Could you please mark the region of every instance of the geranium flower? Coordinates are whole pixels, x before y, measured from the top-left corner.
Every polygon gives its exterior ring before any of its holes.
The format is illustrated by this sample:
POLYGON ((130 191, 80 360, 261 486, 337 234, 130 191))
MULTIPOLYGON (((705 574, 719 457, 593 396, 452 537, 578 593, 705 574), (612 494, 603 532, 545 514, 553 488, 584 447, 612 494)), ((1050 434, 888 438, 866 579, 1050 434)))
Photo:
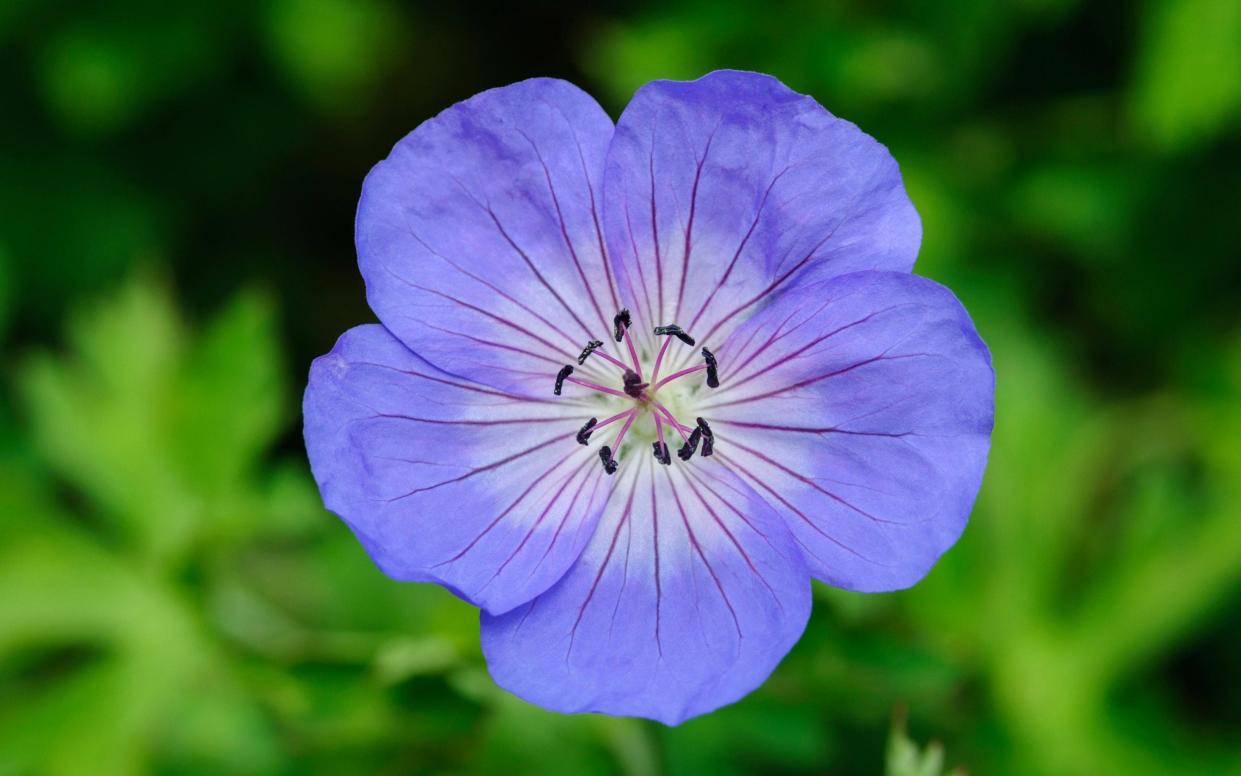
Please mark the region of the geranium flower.
POLYGON ((382 323, 350 329, 312 368, 304 404, 306 446, 325 504, 347 522, 381 570, 396 579, 437 583, 482 609, 481 642, 493 678, 509 691, 551 710, 642 716, 673 724, 737 700, 762 683, 803 632, 811 606, 810 578, 859 592, 896 590, 918 582, 963 530, 985 466, 993 415, 993 374, 987 349, 951 291, 911 274, 922 231, 893 159, 881 144, 768 75, 719 71, 694 82, 653 82, 640 89, 615 125, 590 96, 563 80, 535 79, 484 92, 441 113, 406 136, 366 178, 357 214, 356 245, 370 305, 382 323))

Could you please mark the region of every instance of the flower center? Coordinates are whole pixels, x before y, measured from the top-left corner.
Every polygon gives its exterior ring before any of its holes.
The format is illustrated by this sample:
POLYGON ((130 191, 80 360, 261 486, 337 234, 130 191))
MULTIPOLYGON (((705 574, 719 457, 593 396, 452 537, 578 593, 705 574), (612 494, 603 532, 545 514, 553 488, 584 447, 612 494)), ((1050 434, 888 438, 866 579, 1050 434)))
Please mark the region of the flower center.
POLYGON ((671 343, 675 340, 688 347, 696 346, 694 338, 674 323, 655 327, 654 334, 664 338, 651 369, 645 372, 630 332, 631 318, 628 309, 622 309, 613 319, 613 337, 617 343, 624 343, 629 359, 628 363, 606 352, 602 340, 589 340, 577 360, 578 367, 594 356, 619 370, 617 383, 610 386, 574 377, 575 367, 571 364, 563 366, 555 376, 554 394, 560 396, 568 383, 590 391, 613 412, 602 420, 591 416, 578 431, 575 441, 588 446, 593 436, 606 426, 618 424, 619 430, 609 443, 599 447, 600 462, 608 475, 617 472, 622 445, 627 441, 649 446, 655 459, 665 465, 671 465, 672 451, 669 440, 682 442, 676 452, 679 460, 688 461, 698 452, 704 457, 713 455, 715 438, 707 420, 693 415, 692 409, 701 384, 687 377, 705 371, 707 387, 719 387, 718 365, 714 354, 706 347, 701 348, 703 363, 668 373, 661 372, 671 343), (695 421, 692 425, 681 420, 690 417, 695 421))

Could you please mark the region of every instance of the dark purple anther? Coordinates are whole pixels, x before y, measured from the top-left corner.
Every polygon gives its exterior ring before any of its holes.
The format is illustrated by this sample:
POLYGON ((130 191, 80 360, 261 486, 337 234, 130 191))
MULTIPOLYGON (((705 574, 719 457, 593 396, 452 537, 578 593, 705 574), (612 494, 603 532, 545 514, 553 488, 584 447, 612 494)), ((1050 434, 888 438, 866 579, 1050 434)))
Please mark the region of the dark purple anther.
POLYGON ((606 445, 600 449, 599 454, 604 470, 609 476, 617 472, 618 464, 612 457, 612 452, 610 447, 606 445))
POLYGON ((701 417, 696 418, 698 427, 694 433, 701 432, 702 436, 702 448, 701 455, 704 457, 710 457, 713 453, 714 438, 713 433, 706 421, 701 417))
POLYGON ((717 361, 713 353, 704 346, 702 349, 702 354, 706 362, 707 370, 707 385, 711 388, 717 388, 719 385, 717 361))
POLYGON ((656 441, 652 443, 654 457, 663 465, 670 465, 671 457, 667 444, 662 441, 656 441))
POLYGON ((582 445, 588 445, 589 438, 593 429, 597 422, 597 418, 591 417, 581 428, 577 434, 576 437, 577 442, 582 445))
POLYGON ((579 356, 577 362, 579 365, 583 365, 588 357, 598 348, 602 346, 604 342, 597 340, 590 340, 579 356))
POLYGON ((566 365, 557 373, 554 389, 554 394, 558 396, 561 394, 564 381, 575 371, 572 365, 566 365))
POLYGON ((670 335, 675 336, 687 345, 691 346, 695 345, 695 339, 674 323, 667 325, 654 327, 654 335, 670 335))
POLYGON ((641 398, 644 389, 649 386, 649 383, 641 382, 639 375, 631 370, 627 370, 624 375, 623 380, 625 393, 635 399, 641 398))
POLYGON ((702 435, 701 430, 697 428, 693 430, 688 439, 678 451, 678 457, 684 461, 688 461, 693 455, 697 448, 702 435))
POLYGON ((623 341, 624 331, 631 326, 631 317, 628 309, 623 309, 614 316, 614 337, 617 342, 623 341))

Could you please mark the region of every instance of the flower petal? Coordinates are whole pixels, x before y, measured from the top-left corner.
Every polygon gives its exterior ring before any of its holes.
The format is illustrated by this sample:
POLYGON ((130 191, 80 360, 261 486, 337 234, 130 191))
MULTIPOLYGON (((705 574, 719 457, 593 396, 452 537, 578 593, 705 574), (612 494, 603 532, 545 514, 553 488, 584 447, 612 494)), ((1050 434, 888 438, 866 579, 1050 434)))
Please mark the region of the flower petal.
POLYGON ((343 335, 332 351, 314 362, 304 400, 305 440, 314 474, 327 507, 345 520, 384 572, 398 579, 439 582, 475 604, 499 613, 523 603, 555 583, 575 560, 591 534, 611 490, 593 453, 573 442, 582 418, 568 415, 580 407, 573 401, 532 400, 449 378, 426 364, 380 325, 356 327, 343 335))
POLYGON ((701 410, 715 428, 717 455, 784 515, 816 577, 839 587, 870 592, 904 588, 920 580, 963 531, 985 468, 994 411, 994 378, 989 354, 964 309, 949 290, 926 279, 900 273, 862 272, 791 290, 751 319, 720 348, 721 388, 701 410))
POLYGON ((761 300, 792 285, 859 270, 911 270, 921 239, 921 223, 905 192, 897 165, 884 147, 850 123, 834 117, 811 98, 793 92, 769 75, 719 70, 693 82, 656 81, 641 87, 620 118, 608 155, 605 174, 606 230, 610 252, 625 299, 633 300, 644 327, 676 322, 701 341, 718 342, 761 300))
POLYGON ((492 675, 499 685, 532 702, 560 712, 592 712, 647 717, 672 725, 740 699, 766 678, 803 632, 811 607, 809 575, 791 536, 778 516, 737 479, 709 460, 694 466, 663 468, 646 459, 622 482, 595 535, 576 564, 555 587, 528 604, 500 616, 482 615, 482 646, 492 675))
POLYGON ((569 83, 551 79, 534 79, 481 93, 442 112, 410 133, 367 175, 358 209, 355 238, 369 303, 386 327, 409 347, 440 369, 496 388, 544 393, 551 388, 547 376, 575 358, 585 343, 609 330, 617 303, 595 207, 605 153, 613 131, 612 122, 592 98, 569 83))

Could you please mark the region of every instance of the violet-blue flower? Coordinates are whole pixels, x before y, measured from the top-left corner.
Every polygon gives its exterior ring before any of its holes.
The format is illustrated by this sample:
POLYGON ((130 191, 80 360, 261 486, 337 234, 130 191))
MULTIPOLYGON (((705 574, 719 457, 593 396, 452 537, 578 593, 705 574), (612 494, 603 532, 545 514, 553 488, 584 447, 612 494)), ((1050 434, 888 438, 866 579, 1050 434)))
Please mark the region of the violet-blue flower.
POLYGON ((352 328, 312 367, 304 404, 306 449, 326 505, 345 520, 380 568, 395 579, 437 583, 482 609, 481 642, 492 677, 508 691, 551 710, 649 717, 671 725, 737 700, 761 684, 802 634, 811 608, 810 578, 856 591, 891 591, 917 583, 962 533, 985 467, 993 415, 993 376, 988 351, 951 291, 911 273, 921 238, 920 222, 888 150, 855 127, 766 75, 718 71, 693 82, 653 82, 640 89, 615 125, 590 96, 562 80, 536 79, 480 93, 419 126, 370 172, 363 186, 354 235, 369 304, 382 323, 352 328))

